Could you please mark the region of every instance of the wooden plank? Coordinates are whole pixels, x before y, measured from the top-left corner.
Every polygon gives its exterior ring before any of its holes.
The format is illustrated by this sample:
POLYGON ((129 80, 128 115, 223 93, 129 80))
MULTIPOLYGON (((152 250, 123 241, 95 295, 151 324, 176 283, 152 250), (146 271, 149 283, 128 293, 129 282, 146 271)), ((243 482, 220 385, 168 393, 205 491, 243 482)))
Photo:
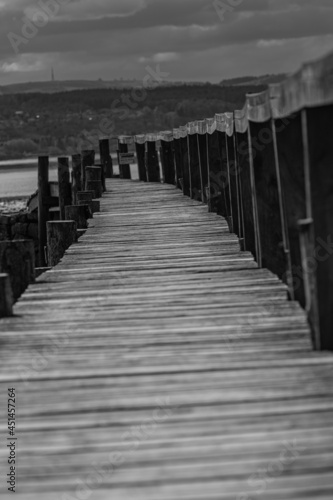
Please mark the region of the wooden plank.
MULTIPOLYGON (((14 308, 15 317, 1 319, 0 386, 3 394, 11 384, 17 388, 19 429, 19 478, 17 496, 23 500, 75 499, 80 484, 90 499, 141 500, 201 500, 251 498, 257 491, 252 480, 263 470, 268 478, 262 498, 277 500, 329 500, 332 496, 333 422, 333 354, 312 352, 310 333, 305 314, 297 303, 287 300, 287 287, 267 269, 259 269, 249 252, 240 252, 238 241, 223 218, 207 211, 207 207, 186 197, 172 186, 111 179, 101 202, 101 209, 77 244, 70 246, 59 265, 39 277, 26 291, 14 308), (295 450, 294 459, 280 462, 287 445, 295 450), (97 471, 102 473, 95 489, 89 481, 97 471)), ((1 470, 6 470, 6 454, 0 455, 1 470)), ((2 484, 1 498, 9 499, 9 493, 2 484)), ((0 428, 6 433, 5 422, 0 422, 0 428)))

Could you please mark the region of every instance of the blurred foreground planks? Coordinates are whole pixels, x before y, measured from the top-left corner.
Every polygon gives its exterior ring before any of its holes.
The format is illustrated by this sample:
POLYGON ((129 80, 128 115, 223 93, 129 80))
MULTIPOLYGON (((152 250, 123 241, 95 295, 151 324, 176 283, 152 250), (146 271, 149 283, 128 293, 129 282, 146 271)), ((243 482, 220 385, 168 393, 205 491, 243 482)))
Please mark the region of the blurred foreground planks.
POLYGON ((108 191, 102 199, 102 212, 96 215, 85 235, 68 250, 62 262, 32 285, 16 305, 14 318, 0 320, 1 400, 1 499, 12 498, 5 483, 7 474, 6 421, 7 387, 15 387, 17 394, 18 479, 16 496, 25 500, 192 500, 248 500, 254 498, 274 500, 333 499, 333 354, 313 352, 305 314, 297 303, 287 302, 285 286, 270 272, 258 269, 250 254, 240 252, 237 238, 229 233, 226 221, 214 214, 207 214, 207 206, 186 198, 172 186, 114 179, 108 182, 108 191))

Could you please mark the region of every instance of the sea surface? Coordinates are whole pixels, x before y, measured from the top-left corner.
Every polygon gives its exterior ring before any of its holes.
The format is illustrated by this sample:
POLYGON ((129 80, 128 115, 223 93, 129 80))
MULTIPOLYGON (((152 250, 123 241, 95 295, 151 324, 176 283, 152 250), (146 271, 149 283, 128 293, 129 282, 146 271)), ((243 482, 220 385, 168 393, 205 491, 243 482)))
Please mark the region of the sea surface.
MULTIPOLYGON (((4 161, 0 161, 0 199, 9 198, 15 198, 28 197, 36 191, 37 187, 37 172, 38 158, 34 159, 27 159, 4 161)), ((49 175, 50 181, 57 181, 57 158, 50 158, 50 164, 49 175)), ((137 167, 132 164, 131 168, 133 180, 138 178, 137 167)), ((115 174, 119 173, 119 170, 115 165, 114 170, 115 174)), ((113 160, 116 160, 116 156, 114 156, 113 160)))

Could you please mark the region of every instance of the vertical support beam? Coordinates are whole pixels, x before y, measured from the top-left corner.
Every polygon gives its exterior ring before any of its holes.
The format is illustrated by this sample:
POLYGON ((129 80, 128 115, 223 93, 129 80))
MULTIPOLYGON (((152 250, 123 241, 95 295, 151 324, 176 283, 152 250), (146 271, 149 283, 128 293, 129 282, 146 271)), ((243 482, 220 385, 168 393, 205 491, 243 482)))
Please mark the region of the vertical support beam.
POLYGON ((95 151, 93 150, 83 150, 82 153, 82 187, 84 188, 86 180, 85 175, 85 168, 88 166, 94 166, 95 162, 95 151))
POLYGON ((316 274, 313 269, 312 264, 314 257, 315 240, 313 219, 304 219, 297 222, 298 223, 300 234, 300 243, 304 284, 306 308, 310 325, 312 330, 313 343, 316 350, 321 350, 323 347, 321 339, 321 332, 319 315, 318 292, 316 274))
POLYGON ((244 204, 242 186, 241 168, 239 162, 238 149, 237 134, 235 129, 233 137, 234 158, 235 164, 235 169, 236 179, 238 198, 239 203, 238 204, 238 212, 239 216, 238 220, 239 230, 240 232, 239 237, 240 247, 243 252, 246 248, 245 235, 245 227, 244 208, 244 204))
POLYGON ((161 182, 160 173, 160 168, 157 150, 156 147, 156 140, 147 140, 146 166, 148 182, 161 182))
POLYGON ((100 158, 101 164, 104 168, 104 177, 107 178, 112 178, 113 176, 113 165, 112 158, 110 152, 110 147, 109 140, 108 138, 104 138, 99 140, 100 158))
POLYGON ((181 137, 180 142, 181 140, 181 150, 183 170, 183 191, 184 195, 189 196, 190 196, 191 192, 190 185, 190 174, 189 157, 188 136, 186 135, 185 137, 181 137))
POLYGON ((100 205, 99 207, 100 202, 98 200, 94 200, 93 197, 95 193, 92 191, 83 191, 77 193, 77 205, 88 205, 90 210, 92 214, 98 211, 100 211, 100 205), (95 203, 96 204, 97 202, 98 206, 96 207, 95 203))
POLYGON ((48 263, 50 267, 56 266, 60 261, 64 255, 66 250, 74 243, 76 242, 77 226, 75 221, 51 221, 47 223, 47 239, 48 259, 48 263))
POLYGON ((217 212, 221 215, 227 220, 230 232, 233 232, 233 221, 232 217, 233 215, 232 210, 230 188, 230 177, 229 173, 227 152, 226 133, 224 130, 218 130, 217 133, 218 142, 220 159, 220 164, 218 172, 214 175, 216 180, 222 188, 221 193, 222 200, 221 205, 221 212, 217 212))
POLYGON ((284 252, 286 257, 287 268, 286 275, 286 279, 288 287, 291 300, 295 300, 295 296, 294 289, 292 273, 292 265, 290 247, 289 235, 287 225, 287 220, 285 206, 285 202, 282 189, 282 185, 280 165, 278 149, 276 130, 276 124, 274 119, 272 117, 272 124, 273 142, 275 163, 279 198, 280 215, 281 219, 284 252))
POLYGON ((163 158, 163 162, 164 168, 163 167, 164 175, 164 183, 175 185, 176 181, 175 165, 174 160, 174 142, 175 141, 171 140, 172 135, 165 133, 161 140, 161 157, 163 158), (167 140, 162 139, 164 136, 167 140))
POLYGON ((86 229, 88 226, 87 220, 92 217, 92 213, 90 208, 88 204, 84 205, 65 206, 65 217, 67 221, 75 221, 77 224, 77 229, 86 229))
POLYGON ((13 307, 14 301, 13 294, 11 286, 10 278, 8 274, 1 273, 0 276, 0 318, 9 317, 13 315, 13 307))
POLYGON ((72 155, 72 202, 77 205, 77 192, 82 191, 83 188, 82 183, 82 159, 81 154, 74 154, 76 155, 72 155))
POLYGON ((94 198, 101 198, 103 193, 102 180, 102 167, 99 167, 95 166, 93 167, 86 167, 86 181, 85 190, 87 191, 91 191, 89 190, 95 191, 95 195, 94 198))
POLYGON ((209 212, 217 213, 221 215, 225 213, 225 205, 223 184, 225 179, 222 174, 222 163, 219 144, 219 139, 218 134, 220 133, 216 130, 207 136, 207 151, 208 173, 208 189, 209 193, 208 200, 208 208, 209 212))
MULTIPOLYGON (((120 178, 123 179, 131 179, 131 173, 130 166, 129 164, 121 165, 119 160, 119 168, 120 178)), ((119 154, 124 153, 128 153, 128 144, 124 143, 121 142, 121 139, 118 139, 118 144, 119 154)))
POLYGON ((191 198, 202 202, 202 191, 200 171, 199 155, 198 146, 198 133, 188 134, 189 154, 190 184, 191 198))
POLYGON ((140 181, 147 182, 147 175, 145 161, 145 150, 146 146, 145 142, 141 143, 136 142, 135 145, 138 164, 138 169, 139 177, 140 181))
POLYGON ((71 190, 70 176, 69 165, 69 159, 66 157, 58 158, 58 173, 59 195, 59 199, 60 219, 65 221, 65 206, 71 205, 72 201, 71 190))
POLYGON ((255 232, 256 259, 259 267, 262 268, 262 256, 260 236, 260 232, 258 214, 258 209, 256 192, 255 183, 254 166, 254 162, 252 140, 250 126, 249 124, 248 131, 249 158, 250 164, 250 172, 251 192, 252 198, 253 216, 255 232))
POLYGON ((197 137, 198 139, 198 152, 199 156, 200 174, 201 186, 202 196, 202 200, 205 204, 208 202, 207 197, 207 193, 206 189, 208 186, 208 176, 207 153, 207 133, 199 133, 197 137))
POLYGON ((15 240, 13 241, 8 241, 0 242, 0 272, 3 273, 9 274, 13 292, 14 300, 17 300, 27 288, 29 284, 35 282, 35 257, 34 242, 31 240, 15 240))
POLYGON ((232 228, 234 233, 238 236, 240 236, 240 205, 239 200, 238 181, 238 177, 235 159, 234 140, 234 136, 228 136, 226 133, 226 148, 227 158, 228 178, 229 188, 230 202, 232 217, 232 228))
POLYGON ((177 188, 182 189, 182 185, 181 184, 180 179, 183 179, 183 165, 182 158, 181 141, 180 137, 178 137, 174 139, 174 158, 176 174, 176 184, 177 188))
POLYGON ((46 224, 48 219, 49 213, 48 204, 47 206, 46 200, 49 196, 49 156, 40 156, 38 159, 38 230, 39 250, 38 259, 39 267, 45 267, 46 264, 45 259, 45 249, 47 241, 47 237, 46 224))
POLYGON ((301 112, 304 165, 305 200, 307 218, 309 222, 305 236, 301 242, 301 252, 306 254, 306 259, 302 258, 302 265, 307 297, 310 302, 309 319, 312 328, 314 344, 316 349, 333 351, 333 216, 333 176, 332 172, 333 156, 332 130, 333 126, 333 104, 305 109, 301 112))

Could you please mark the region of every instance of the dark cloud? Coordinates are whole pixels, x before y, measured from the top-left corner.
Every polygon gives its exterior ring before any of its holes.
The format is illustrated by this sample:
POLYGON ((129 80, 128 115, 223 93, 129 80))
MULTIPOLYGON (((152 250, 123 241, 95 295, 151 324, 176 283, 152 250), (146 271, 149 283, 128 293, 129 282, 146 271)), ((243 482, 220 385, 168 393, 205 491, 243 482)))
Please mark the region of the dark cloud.
MULTIPOLYGON (((282 54, 285 47, 299 47, 299 57, 293 52, 295 70, 302 61, 303 49, 310 40, 326 36, 323 50, 330 46, 329 37, 333 23, 333 5, 331 0, 317 0, 315 4, 310 0, 248 0, 236 3, 229 0, 131 0, 76 0, 60 8, 57 17, 49 19, 45 26, 38 29, 38 33, 26 43, 19 46, 20 54, 15 54, 8 38, 9 32, 21 34, 23 14, 32 18, 37 4, 31 0, 0 0, 0 76, 15 79, 21 70, 38 80, 37 71, 53 62, 58 66, 71 71, 70 77, 83 73, 90 67, 105 77, 111 77, 111 70, 135 75, 142 70, 142 65, 148 61, 172 62, 174 70, 182 73, 181 69, 189 66, 185 63, 195 54, 206 54, 201 63, 205 68, 207 60, 213 65, 212 54, 224 53, 227 46, 233 55, 232 74, 236 73, 238 61, 243 63, 243 55, 250 46, 254 72, 266 72, 270 64, 262 63, 261 51, 274 49, 274 54, 282 54), (218 14, 223 4, 228 5, 223 20, 218 14), (108 57, 110 65, 104 65, 108 57)), ((195 70, 198 79, 202 79, 201 67, 196 64, 187 71, 190 78, 195 70)), ((286 65, 277 57, 275 63, 277 72, 286 65)))

